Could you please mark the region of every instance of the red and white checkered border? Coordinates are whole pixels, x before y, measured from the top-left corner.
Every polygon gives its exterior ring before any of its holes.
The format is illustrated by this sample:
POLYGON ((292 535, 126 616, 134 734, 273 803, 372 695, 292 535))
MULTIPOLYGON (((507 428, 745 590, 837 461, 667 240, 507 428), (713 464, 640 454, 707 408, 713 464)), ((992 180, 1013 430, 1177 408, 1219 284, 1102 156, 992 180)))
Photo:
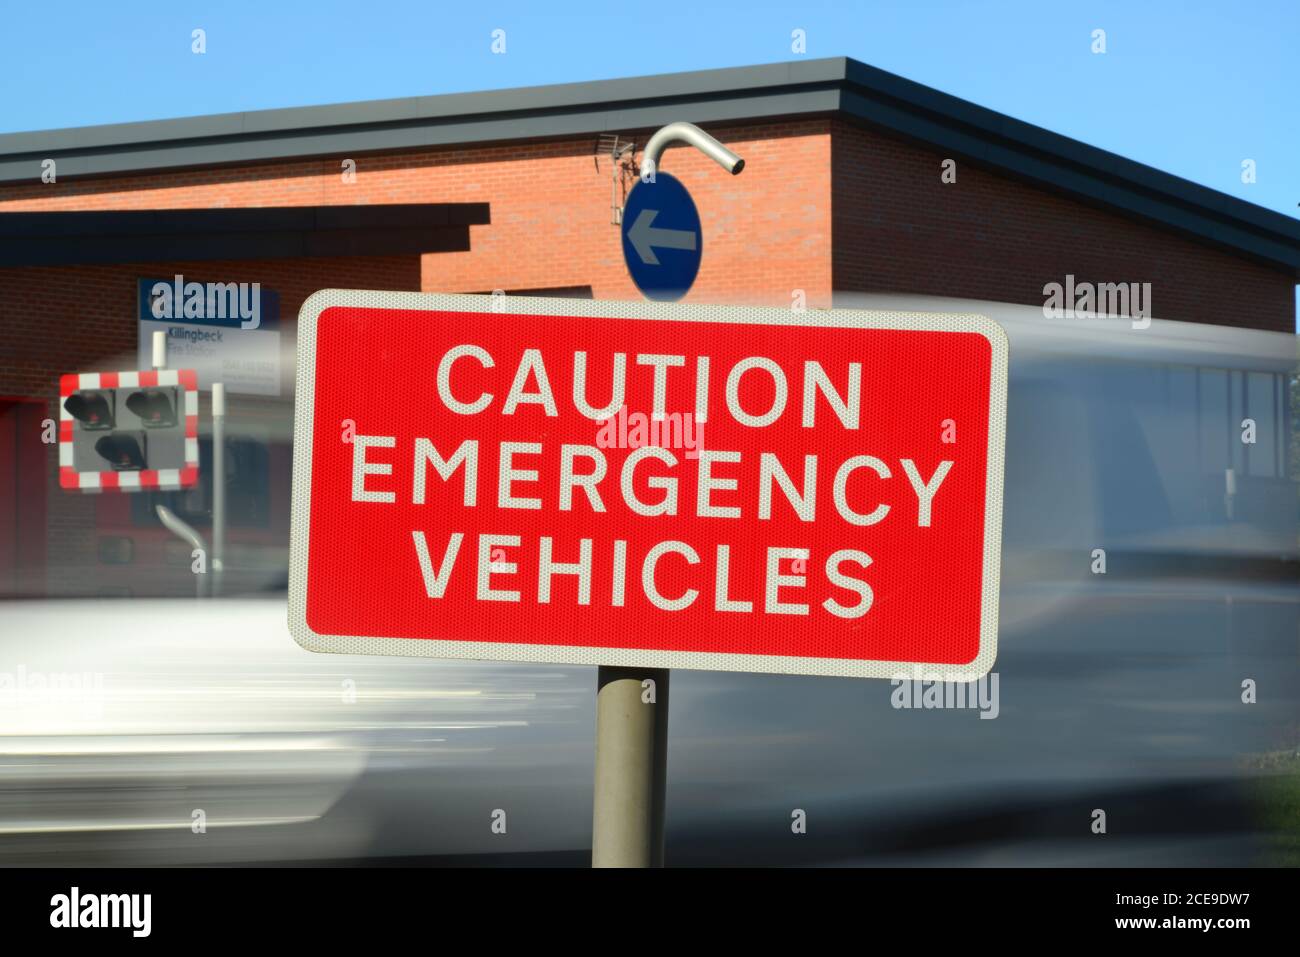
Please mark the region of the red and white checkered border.
POLYGON ((61 487, 85 492, 118 491, 170 490, 191 487, 197 483, 199 462, 198 445, 198 395, 196 370, 124 371, 113 373, 77 373, 62 375, 60 382, 59 466, 61 487), (64 406, 67 397, 80 390, 165 387, 178 386, 183 397, 185 418, 185 465, 177 469, 122 471, 107 470, 78 472, 73 466, 73 441, 74 419, 64 406))

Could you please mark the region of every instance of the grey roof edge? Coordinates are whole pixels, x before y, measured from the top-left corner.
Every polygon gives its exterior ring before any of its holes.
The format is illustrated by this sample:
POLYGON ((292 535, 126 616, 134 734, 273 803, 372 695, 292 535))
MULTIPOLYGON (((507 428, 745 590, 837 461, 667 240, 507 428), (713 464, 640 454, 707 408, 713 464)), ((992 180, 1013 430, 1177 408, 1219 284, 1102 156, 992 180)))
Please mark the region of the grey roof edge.
POLYGON ((0 134, 0 159, 18 155, 56 156, 62 152, 138 147, 148 144, 310 130, 317 131, 350 126, 447 120, 491 114, 543 112, 620 106, 625 103, 671 97, 704 97, 743 90, 758 91, 792 84, 835 83, 845 78, 845 58, 827 58, 772 64, 474 92, 455 93, 299 107, 0 134))
POLYGON ((1209 236, 1208 222, 1219 223, 1217 239, 1223 243, 1228 235, 1255 234, 1283 258, 1263 257, 1300 271, 1300 220, 977 105, 851 59, 847 63, 846 85, 850 92, 842 112, 873 125, 883 125, 934 146, 947 145, 963 155, 1069 193, 1085 196, 1103 205, 1118 206, 1148 218, 1163 219, 1156 207, 1164 202, 1177 210, 1168 225, 1209 236), (899 112, 882 124, 878 107, 893 105, 899 112), (1204 219, 1207 229, 1194 226, 1195 219, 1204 219), (903 114, 917 118, 920 122, 906 123, 903 114), (927 119, 931 128, 918 136, 927 119))
POLYGON ((702 71, 492 91, 452 94, 0 135, 0 183, 39 182, 43 158, 57 159, 59 179, 118 175, 172 169, 273 162, 333 155, 342 157, 473 143, 566 138, 603 132, 644 130, 676 120, 728 125, 810 115, 839 114, 1063 192, 1148 219, 1300 275, 1300 221, 847 58, 837 57, 702 71))

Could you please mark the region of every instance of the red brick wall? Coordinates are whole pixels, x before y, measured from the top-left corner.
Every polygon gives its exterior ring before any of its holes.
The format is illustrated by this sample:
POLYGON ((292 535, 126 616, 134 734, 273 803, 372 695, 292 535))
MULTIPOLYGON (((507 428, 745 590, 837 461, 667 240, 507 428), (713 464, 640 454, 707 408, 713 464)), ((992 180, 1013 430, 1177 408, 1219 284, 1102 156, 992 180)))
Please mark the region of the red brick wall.
MULTIPOLYGON (((341 157, 247 167, 0 186, 0 211, 481 202, 491 203, 491 225, 471 228, 471 252, 424 255, 422 289, 451 292, 591 286, 597 299, 640 299, 624 268, 617 227, 610 223, 610 172, 607 158, 596 169, 593 136, 559 142, 435 150, 356 157, 356 182, 342 182, 341 157)), ((830 305, 830 141, 828 120, 803 121, 710 130, 747 159, 744 173, 732 178, 692 148, 673 146, 665 153, 661 166, 682 180, 695 197, 703 219, 705 253, 700 273, 687 301, 790 304, 792 289, 805 289, 809 306, 830 305)), ((643 145, 647 133, 627 130, 643 145)))
MULTIPOLYGON (((746 158, 746 170, 730 178, 692 148, 672 147, 663 167, 681 178, 696 196, 704 221, 706 255, 689 301, 788 304, 795 289, 805 290, 809 306, 828 305, 830 290, 921 293, 1042 304, 1044 284, 1074 274, 1079 281, 1150 282, 1156 316, 1291 331, 1294 327, 1294 277, 1183 237, 960 162, 956 184, 941 184, 939 154, 835 120, 812 120, 711 130, 746 158)), ((356 182, 342 183, 341 157, 246 167, 0 186, 0 211, 488 201, 493 223, 471 229, 471 251, 424 255, 419 289, 445 291, 591 286, 596 298, 639 299, 624 269, 616 227, 610 224, 608 160, 596 171, 590 136, 565 141, 358 156, 356 182)))
POLYGON ((1291 332, 1295 329, 1295 280, 1292 276, 1177 235, 959 161, 955 184, 940 181, 943 155, 835 120, 832 130, 832 165, 835 187, 832 223, 834 288, 840 291, 914 293, 1043 305, 1043 285, 1074 275, 1077 282, 1150 282, 1153 313, 1156 318, 1240 326, 1291 332))
POLYGON ((58 375, 74 371, 109 371, 136 367, 138 278, 168 277, 178 273, 199 281, 257 282, 280 293, 282 317, 293 318, 308 295, 327 285, 406 290, 419 289, 419 264, 415 256, 256 261, 158 262, 101 266, 0 268, 0 320, 4 327, 3 349, 0 353, 0 395, 55 397, 58 393, 58 375))

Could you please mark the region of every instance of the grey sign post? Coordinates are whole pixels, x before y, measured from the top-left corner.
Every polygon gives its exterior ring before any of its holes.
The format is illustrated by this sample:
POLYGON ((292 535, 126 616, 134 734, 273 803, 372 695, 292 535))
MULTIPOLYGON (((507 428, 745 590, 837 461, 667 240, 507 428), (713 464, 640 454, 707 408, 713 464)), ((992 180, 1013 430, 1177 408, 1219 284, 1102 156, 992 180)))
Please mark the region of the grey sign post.
MULTIPOLYGON (((207 593, 210 597, 221 595, 224 568, 225 528, 225 470, 224 459, 226 400, 224 383, 213 383, 212 389, 213 451, 212 464, 213 499, 212 522, 213 545, 210 556, 205 542, 200 534, 163 505, 156 506, 156 512, 161 522, 166 528, 193 548, 204 552, 206 565, 212 577, 207 593)), ((166 368, 167 356, 166 332, 154 331, 152 338, 152 365, 156 372, 166 368)), ((196 597, 204 597, 203 578, 196 579, 196 597)))
POLYGON ((224 571, 226 520, 225 441, 226 396, 224 383, 212 383, 213 450, 212 455, 213 508, 212 512, 213 528, 213 543, 212 566, 213 582, 212 593, 219 596, 222 592, 224 571))
MULTIPOLYGON (((597 677, 596 745, 593 814, 592 867, 656 867, 664 864, 664 819, 666 787, 669 669, 600 666, 597 677)), ((646 144, 642 162, 642 177, 652 177, 657 171, 664 150, 671 142, 683 142, 696 147, 733 175, 740 173, 745 161, 714 138, 689 122, 674 122, 657 131, 646 144)))

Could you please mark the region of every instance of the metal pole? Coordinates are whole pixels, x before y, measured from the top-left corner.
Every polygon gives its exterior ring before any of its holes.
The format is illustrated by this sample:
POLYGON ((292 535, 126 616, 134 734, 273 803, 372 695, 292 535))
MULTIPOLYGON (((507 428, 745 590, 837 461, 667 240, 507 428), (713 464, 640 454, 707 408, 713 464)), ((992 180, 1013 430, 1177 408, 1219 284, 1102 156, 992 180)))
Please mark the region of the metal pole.
POLYGON ((155 331, 152 335, 152 365, 155 370, 160 370, 166 367, 166 333, 163 331, 155 331))
MULTIPOLYGON (((193 549, 198 549, 206 554, 206 546, 202 537, 194 528, 174 514, 171 510, 162 504, 158 504, 155 508, 156 513, 162 523, 167 529, 187 543, 193 549)), ((206 576, 202 575, 195 575, 196 583, 196 598, 203 599, 203 581, 206 576)))
POLYGON ((663 150, 672 142, 684 142, 699 149, 733 175, 739 174, 744 169, 745 161, 715 138, 693 124, 686 122, 674 122, 663 127, 652 136, 644 148, 642 166, 657 171, 663 150))
POLYGON ((225 391, 223 383, 214 383, 212 387, 213 447, 212 463, 213 473, 213 539, 212 570, 213 574, 212 591, 213 595, 221 595, 223 585, 226 520, 224 448, 225 442, 225 391))
MULTIPOLYGON (((601 666, 598 672, 592 866, 597 867, 661 867, 664 862, 664 823, 668 728, 669 670, 601 666)), ((744 160, 697 126, 686 122, 673 122, 658 130, 645 145, 642 163, 643 179, 653 174, 668 143, 684 142, 695 147, 735 176, 744 169, 744 160)))
POLYGON ((669 669, 641 669, 601 666, 598 673, 592 867, 662 867, 664 859, 664 823, 669 685, 669 669), (653 701, 647 701, 653 688, 653 701), (654 686, 642 684, 648 679, 654 686))

